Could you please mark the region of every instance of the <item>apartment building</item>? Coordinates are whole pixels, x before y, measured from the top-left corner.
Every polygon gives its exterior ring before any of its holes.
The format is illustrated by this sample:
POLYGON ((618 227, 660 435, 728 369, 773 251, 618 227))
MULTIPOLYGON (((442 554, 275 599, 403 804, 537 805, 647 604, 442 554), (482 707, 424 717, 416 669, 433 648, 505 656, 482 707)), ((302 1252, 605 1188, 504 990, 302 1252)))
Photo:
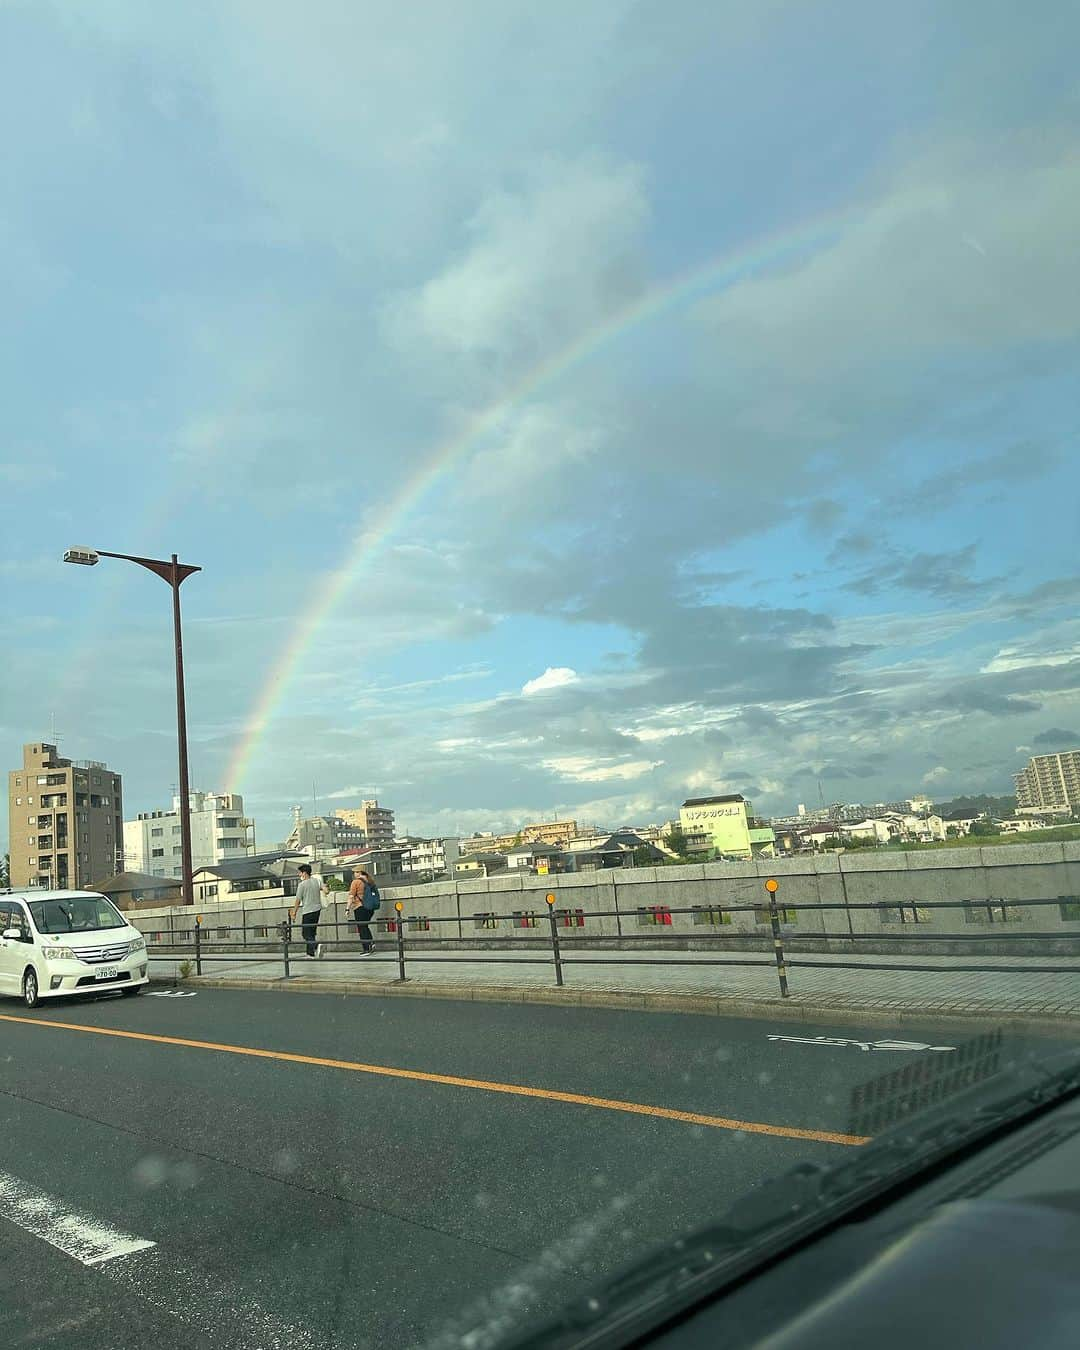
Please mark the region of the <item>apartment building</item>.
POLYGON ((336 818, 357 829, 362 831, 368 844, 379 847, 393 846, 395 839, 394 811, 380 806, 377 799, 363 800, 359 808, 340 809, 333 813, 336 818))
POLYGON ((493 851, 505 851, 526 843, 541 843, 562 849, 567 848, 571 840, 579 835, 578 823, 574 820, 564 821, 536 822, 523 825, 518 831, 498 835, 484 833, 460 840, 460 851, 464 855, 493 851))
POLYGON ((1018 809, 1040 810, 1080 812, 1080 750, 1031 757, 1024 769, 1014 776, 1018 809))
POLYGON ((96 880, 123 871, 122 778, 99 761, 72 761, 59 757, 56 746, 40 742, 23 745, 23 767, 9 772, 10 883, 14 887, 87 888, 96 880))
MULTIPOLYGON (((251 856, 255 850, 255 821, 244 814, 242 795, 193 791, 189 795, 193 870, 225 861, 251 856)), ((141 813, 133 820, 124 821, 123 844, 125 869, 159 877, 180 876, 182 859, 179 796, 174 796, 171 810, 141 813)))
POLYGON ((434 838, 430 839, 410 836, 395 841, 403 850, 402 862, 404 870, 421 876, 427 874, 435 875, 450 873, 459 856, 459 841, 456 837, 434 838))
POLYGON ((298 808, 294 808, 294 826, 284 845, 285 849, 306 851, 313 859, 325 859, 349 849, 360 849, 371 844, 363 829, 344 820, 340 815, 300 817, 298 808))

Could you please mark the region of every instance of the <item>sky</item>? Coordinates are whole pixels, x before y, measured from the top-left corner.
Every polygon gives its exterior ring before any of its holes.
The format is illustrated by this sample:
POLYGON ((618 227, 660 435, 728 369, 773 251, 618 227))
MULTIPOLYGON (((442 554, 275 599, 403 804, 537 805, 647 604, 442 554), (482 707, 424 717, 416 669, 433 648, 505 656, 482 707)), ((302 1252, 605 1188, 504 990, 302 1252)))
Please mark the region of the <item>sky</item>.
POLYGON ((1080 88, 1074 80, 1080 9, 979 0, 885 6, 776 0, 471 0, 463 5, 382 0, 224 0, 167 7, 134 0, 0 0, 0 343, 0 490, 3 496, 0 752, 15 768, 22 743, 54 736, 64 756, 102 760, 123 775, 125 816, 168 805, 177 780, 170 598, 160 580, 126 562, 61 566, 69 545, 185 560, 203 568, 182 587, 192 786, 242 792, 263 844, 285 837, 294 804, 323 811, 377 795, 409 833, 470 833, 558 815, 612 826, 668 820, 687 795, 740 791, 774 815, 825 802, 1005 791, 1029 754, 1080 746, 1080 466, 1076 391, 1080 384, 1080 88))

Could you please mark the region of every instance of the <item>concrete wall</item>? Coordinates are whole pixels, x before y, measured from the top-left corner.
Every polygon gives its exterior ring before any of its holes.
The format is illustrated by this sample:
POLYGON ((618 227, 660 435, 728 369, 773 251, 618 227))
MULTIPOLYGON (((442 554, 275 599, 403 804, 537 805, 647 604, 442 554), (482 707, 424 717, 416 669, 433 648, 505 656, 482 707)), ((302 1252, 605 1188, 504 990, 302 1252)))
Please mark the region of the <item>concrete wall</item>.
MULTIPOLYGON (((545 895, 555 894, 557 911, 583 912, 584 926, 558 927, 564 944, 584 937, 611 943, 694 947, 702 937, 722 936, 734 950, 771 947, 764 880, 771 875, 779 881, 778 902, 790 955, 803 951, 918 952, 1051 955, 1080 953, 1080 842, 926 851, 805 856, 785 859, 612 870, 541 877, 511 873, 384 889, 378 924, 384 929, 400 899, 407 920, 426 919, 428 929, 407 924, 407 940, 443 938, 474 946, 512 938, 521 943, 551 943, 545 895), (694 908, 723 914, 722 924, 703 923, 691 912, 694 908), (670 924, 646 922, 658 906, 671 911, 670 924), (964 910, 930 907, 940 902, 970 902, 964 910), (513 915, 531 915, 536 926, 517 927, 513 915), (1062 902, 1077 905, 1076 918, 1063 918, 1062 902), (1050 934, 1054 942, 1025 941, 1025 934, 1050 934), (494 928, 485 925, 486 915, 495 915, 494 928)), ((274 926, 287 916, 289 900, 274 898, 199 903, 206 946, 274 941, 274 926), (265 927, 268 934, 248 932, 246 938, 230 930, 242 925, 265 927)), ((171 933, 190 939, 192 911, 174 907, 141 910, 135 918, 152 946, 166 944, 171 933)), ((323 935, 349 938, 343 902, 324 914, 323 935)))

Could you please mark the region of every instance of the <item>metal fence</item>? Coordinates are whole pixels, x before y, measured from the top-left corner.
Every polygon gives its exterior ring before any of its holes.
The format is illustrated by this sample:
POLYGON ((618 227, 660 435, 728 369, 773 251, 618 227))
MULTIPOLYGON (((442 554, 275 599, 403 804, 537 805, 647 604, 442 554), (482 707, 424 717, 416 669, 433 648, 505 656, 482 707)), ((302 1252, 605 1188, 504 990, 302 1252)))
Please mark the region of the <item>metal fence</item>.
MULTIPOLYGON (((861 933, 856 931, 800 933, 785 931, 781 920, 793 911, 881 911, 881 902, 787 903, 778 901, 776 882, 769 881, 764 902, 708 905, 707 932, 694 934, 694 943, 711 954, 684 958, 659 955, 665 944, 686 944, 686 933, 662 933, 676 915, 702 915, 702 907, 649 906, 649 931, 631 936, 620 932, 618 949, 611 948, 612 937, 582 933, 584 910, 560 907, 554 895, 545 896, 546 912, 477 913, 473 916, 484 935, 471 949, 461 934, 461 915, 407 914, 400 900, 369 921, 385 941, 371 954, 358 951, 352 922, 320 920, 317 939, 334 963, 374 962, 398 965, 397 981, 406 982, 408 965, 430 961, 476 964, 550 965, 556 986, 563 986, 565 966, 774 966, 782 997, 789 996, 789 970, 803 968, 920 972, 1080 974, 1078 966, 1049 963, 1014 965, 953 960, 946 966, 908 961, 813 959, 813 954, 798 956, 798 943, 842 938, 854 951, 860 943, 895 939, 927 944, 931 954, 935 942, 954 940, 954 935, 861 933), (747 941, 745 931, 721 931, 734 913, 755 912, 772 929, 759 954, 744 952, 723 954, 724 946, 747 941), (508 921, 519 934, 495 937, 494 930, 508 921), (437 925, 454 924, 457 936, 437 936, 437 925), (603 955, 581 954, 590 948, 605 950, 603 955), (528 948, 536 955, 510 954, 528 948), (638 945, 644 954, 626 954, 638 945)), ((284 978, 292 977, 292 966, 304 946, 299 925, 289 920, 255 925, 204 925, 199 917, 186 933, 140 926, 152 954, 189 957, 198 975, 212 962, 266 961, 268 954, 281 960, 284 978), (222 938, 209 938, 206 928, 224 935, 233 951, 222 951, 222 938)), ((1022 907, 1060 905, 1059 899, 987 902, 1007 923, 1009 910, 1022 907)), ((913 901, 917 910, 968 909, 972 901, 913 901)), ((1009 934, 1028 943, 1062 942, 1055 932, 1009 934)), ((588 918, 625 917, 620 911, 589 910, 588 918)), ((994 934, 969 934, 965 941, 991 941, 994 934)))

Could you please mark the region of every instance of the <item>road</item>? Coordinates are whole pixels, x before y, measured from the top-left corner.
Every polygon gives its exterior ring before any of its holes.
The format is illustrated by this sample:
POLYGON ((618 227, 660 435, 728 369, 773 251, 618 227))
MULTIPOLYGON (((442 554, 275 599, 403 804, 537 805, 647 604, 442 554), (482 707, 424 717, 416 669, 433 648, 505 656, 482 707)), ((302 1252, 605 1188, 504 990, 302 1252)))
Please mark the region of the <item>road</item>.
MULTIPOLYGON (((891 1034, 881 1024, 799 1028, 798 1024, 582 1008, 205 989, 191 996, 49 1004, 30 1014, 14 1002, 0 1004, 0 1270, 0 1345, 95 1350, 136 1341, 163 1350, 321 1350, 326 1347, 458 1345, 465 1330, 503 1326, 580 1292, 588 1281, 661 1241, 716 1217, 733 1199, 801 1160, 834 1158, 861 1144, 850 1128, 852 1089, 934 1050, 866 1051, 858 1043, 816 1044, 768 1037, 826 1037, 869 1045, 891 1034)), ((971 1033, 904 1026, 904 1041, 957 1046, 971 1033)))

